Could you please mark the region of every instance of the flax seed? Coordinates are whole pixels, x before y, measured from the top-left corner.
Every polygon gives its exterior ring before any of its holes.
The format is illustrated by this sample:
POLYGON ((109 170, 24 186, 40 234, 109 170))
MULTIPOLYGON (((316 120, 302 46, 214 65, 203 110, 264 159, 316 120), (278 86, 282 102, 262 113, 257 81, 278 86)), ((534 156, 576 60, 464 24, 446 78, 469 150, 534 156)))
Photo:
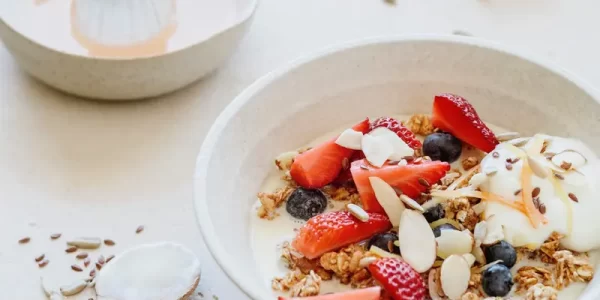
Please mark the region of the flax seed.
POLYGON ((45 267, 49 262, 49 260, 47 259, 46 259, 42 260, 42 261, 38 263, 38 267, 41 268, 45 267))
POLYGON ((514 169, 513 168, 512 164, 507 162, 506 164, 505 162, 505 165, 506 169, 510 171, 510 170, 514 169))
POLYGON ((418 180, 419 184, 420 184, 425 187, 429 188, 431 185, 423 178, 418 178, 418 180))
POLYGON ((29 237, 25 237, 21 238, 18 242, 20 244, 25 244, 30 242, 31 238, 29 237))
POLYGON ((88 253, 84 252, 77 254, 76 257, 78 259, 84 259, 88 257, 88 253))
POLYGON ((115 242, 113 240, 109 239, 105 239, 104 242, 105 245, 110 246, 114 246, 115 244, 115 242))
POLYGON ((84 267, 86 267, 86 269, 89 265, 91 261, 90 260, 89 256, 85 258, 83 262, 84 263, 84 267))
POLYGON ((72 265, 71 268, 74 271, 78 272, 82 272, 83 270, 80 266, 76 265, 72 265))
POLYGON ((45 257, 45 254, 43 254, 39 255, 39 256, 35 258, 35 261, 38 262, 42 261, 45 257))
POLYGON ((554 176, 555 177, 560 180, 564 180, 564 176, 560 175, 562 174, 555 173, 554 176))
POLYGON ((578 202, 578 199, 575 194, 571 193, 569 193, 568 196, 572 201, 577 202, 578 202))
POLYGON ((56 234, 52 234, 50 237, 51 240, 55 240, 60 238, 63 235, 60 233, 54 233, 56 234))
POLYGON ((105 263, 107 263, 111 261, 115 256, 116 255, 111 255, 107 257, 105 263))
POLYGON ((142 232, 144 230, 144 226, 143 225, 139 225, 141 226, 138 226, 136 230, 136 234, 138 234, 142 232))
POLYGON ((532 192, 532 197, 538 197, 538 194, 539 196, 541 190, 540 189, 539 187, 535 187, 532 192))
POLYGON ((493 158, 499 158, 499 156, 500 156, 498 152, 493 152, 492 155, 493 158))
POLYGON ((66 253, 72 253, 77 251, 78 249, 78 248, 74 246, 70 246, 72 247, 69 247, 66 249, 65 250, 66 253))
POLYGON ((518 190, 514 192, 515 197, 516 196, 520 194, 522 190, 523 189, 518 189, 518 190))

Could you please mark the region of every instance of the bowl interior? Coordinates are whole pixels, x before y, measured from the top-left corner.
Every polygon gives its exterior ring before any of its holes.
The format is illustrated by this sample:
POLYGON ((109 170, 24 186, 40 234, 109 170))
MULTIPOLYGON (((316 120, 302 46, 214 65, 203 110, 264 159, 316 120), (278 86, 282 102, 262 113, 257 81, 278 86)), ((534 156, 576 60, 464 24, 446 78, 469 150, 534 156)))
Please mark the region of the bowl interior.
POLYGON ((466 38, 398 38, 376 39, 325 52, 315 57, 295 62, 288 67, 268 75, 250 87, 231 104, 216 121, 205 142, 198 158, 195 185, 195 196, 198 218, 207 242, 217 261, 239 286, 254 299, 270 299, 269 288, 256 269, 250 244, 249 219, 256 216, 251 207, 256 200, 255 194, 268 174, 274 171, 273 158, 279 153, 300 147, 315 138, 343 125, 350 124, 367 116, 379 116, 430 112, 433 95, 445 92, 460 94, 471 101, 485 121, 509 129, 528 134, 539 132, 579 138, 588 143, 594 150, 600 149, 599 129, 600 107, 583 83, 566 79, 565 74, 554 68, 546 68, 521 56, 510 54, 498 46, 466 38))

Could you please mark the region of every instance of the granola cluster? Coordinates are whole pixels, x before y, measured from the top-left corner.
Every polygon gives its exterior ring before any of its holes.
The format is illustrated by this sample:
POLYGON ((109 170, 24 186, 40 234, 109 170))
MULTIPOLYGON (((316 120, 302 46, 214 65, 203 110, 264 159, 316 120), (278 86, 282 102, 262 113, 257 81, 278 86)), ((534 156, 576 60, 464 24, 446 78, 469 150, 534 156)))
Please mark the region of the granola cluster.
POLYGON ((552 272, 546 268, 540 267, 524 266, 518 270, 514 280, 517 286, 517 293, 522 293, 528 291, 531 287, 539 284, 550 287, 554 285, 552 272))
POLYGON ((287 186, 276 190, 275 192, 271 193, 260 192, 257 196, 262 205, 259 208, 257 213, 260 218, 271 220, 278 216, 276 209, 280 207, 294 190, 291 186, 287 186))
POLYGON ((576 281, 583 282, 588 282, 593 278, 594 270, 590 264, 588 256, 580 255, 576 256, 571 252, 567 250, 561 250, 554 253, 553 257, 557 260, 555 275, 556 277, 556 286, 559 290, 567 286, 571 283, 576 281))
POLYGON ((372 256, 364 247, 354 244, 335 252, 329 252, 322 255, 320 259, 320 264, 325 270, 332 271, 342 284, 349 284, 353 287, 360 288, 366 287, 374 285, 373 279, 367 269, 359 264, 364 257, 372 256))
POLYGON ((525 300, 557 300, 558 298, 558 291, 552 287, 543 285, 544 284, 537 284, 528 289, 525 300))
POLYGON ((435 128, 432 123, 430 116, 423 114, 413 114, 405 124, 406 127, 415 134, 420 135, 426 136, 431 134, 435 132, 435 128))
POLYGON ((320 286, 322 281, 321 277, 314 272, 315 271, 310 271, 308 275, 304 274, 299 270, 297 269, 287 274, 284 278, 277 278, 273 279, 272 284, 272 289, 280 291, 290 291, 290 295, 293 297, 302 297, 315 296, 319 294, 320 290, 320 286))
POLYGON ((336 201, 340 201, 349 202, 357 205, 362 206, 359 195, 357 190, 354 186, 347 184, 340 186, 331 185, 325 186, 322 190, 331 200, 336 201))
POLYGON ((445 207, 445 214, 446 218, 455 220, 471 231, 475 228, 476 224, 479 222, 479 218, 477 214, 471 206, 471 203, 468 198, 464 197, 452 199, 447 201, 445 207))

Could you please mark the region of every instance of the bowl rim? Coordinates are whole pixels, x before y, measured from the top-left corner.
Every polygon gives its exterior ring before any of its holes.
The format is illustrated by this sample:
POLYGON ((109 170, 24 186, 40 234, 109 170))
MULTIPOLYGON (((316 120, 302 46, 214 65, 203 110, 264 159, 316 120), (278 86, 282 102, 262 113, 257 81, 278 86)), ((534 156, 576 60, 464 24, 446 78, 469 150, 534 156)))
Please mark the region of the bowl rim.
POLYGON ((0 15, 0 25, 5 27, 9 31, 30 43, 39 47, 46 51, 75 58, 92 61, 116 62, 120 63, 134 61, 144 61, 156 58, 169 56, 178 54, 191 49, 195 47, 211 40, 218 36, 242 25, 251 20, 256 11, 259 4, 259 0, 244 0, 249 2, 248 6, 236 21, 214 32, 202 39, 192 43, 186 46, 173 51, 168 51, 164 53, 144 56, 120 58, 118 57, 101 57, 89 56, 77 53, 68 52, 63 49, 58 49, 39 42, 24 34, 9 23, 0 15))
POLYGON ((196 162, 196 168, 194 174, 193 198, 197 222, 207 247, 217 263, 232 281, 245 293, 253 299, 265 299, 266 294, 264 286, 256 286, 253 281, 248 280, 235 271, 236 267, 220 242, 218 237, 215 233, 210 214, 208 213, 206 201, 207 197, 203 197, 203 192, 198 192, 199 181, 205 181, 207 177, 207 168, 214 150, 214 146, 227 123, 234 118, 237 113, 254 95, 277 79, 309 62, 352 48, 376 44, 385 44, 419 42, 441 42, 478 47, 507 54, 533 63, 571 82, 588 94, 600 105, 600 92, 594 88, 586 81, 554 63, 528 52, 501 44, 493 41, 465 36, 425 34, 380 36, 360 39, 332 46, 294 60, 262 76, 240 93, 217 117, 207 134, 201 146, 196 162))

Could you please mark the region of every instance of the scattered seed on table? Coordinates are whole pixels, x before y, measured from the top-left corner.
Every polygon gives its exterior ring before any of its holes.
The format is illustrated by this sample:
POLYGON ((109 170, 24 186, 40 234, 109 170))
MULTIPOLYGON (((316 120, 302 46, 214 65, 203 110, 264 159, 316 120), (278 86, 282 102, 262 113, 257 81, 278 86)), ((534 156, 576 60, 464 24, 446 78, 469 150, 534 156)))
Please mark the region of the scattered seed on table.
POLYGON ((51 240, 55 240, 60 238, 62 235, 61 233, 57 233, 53 234, 50 236, 51 240))
POLYGON ((142 232, 144 230, 144 226, 143 225, 139 225, 141 226, 138 226, 136 230, 136 234, 138 234, 142 232))
POLYGON ((95 277, 96 273, 96 270, 94 269, 92 269, 89 274, 90 277, 95 277))
POLYGON ((111 255, 107 257, 105 263, 107 263, 111 261, 115 256, 116 255, 111 255))
POLYGON ((538 196, 539 195, 541 190, 540 189, 539 187, 535 187, 532 192, 532 197, 534 197, 534 198, 538 196))
POLYGON ((506 169, 509 170, 509 171, 513 169, 513 168, 512 164, 507 162, 505 165, 506 169))
POLYGON ((72 265, 71 268, 73 270, 77 272, 82 272, 83 270, 80 266, 76 265, 72 265))
POLYGON ((90 259, 89 256, 85 258, 83 262, 85 267, 87 268, 88 267, 90 263, 90 259))
POLYGON ((432 186, 423 178, 418 178, 418 183, 423 186, 428 188, 428 187, 432 186))
POLYGON ((76 255, 77 260, 78 259, 84 259, 88 257, 88 253, 84 252, 82 252, 76 255))
POLYGON ((554 175, 557 179, 562 180, 564 180, 564 176, 560 175, 562 174, 555 173, 554 175))
POLYGON ((73 246, 69 247, 64 251, 67 253, 72 253, 77 251, 78 249, 77 247, 73 246))
POLYGON ((114 246, 115 244, 115 242, 113 240, 109 239, 105 239, 104 242, 105 245, 110 246, 114 246))
POLYGON ((97 262, 101 264, 104 264, 105 263, 105 259, 103 255, 100 255, 98 258, 97 262))
POLYGON ((99 270, 101 270, 102 266, 102 264, 98 263, 94 264, 96 265, 96 269, 99 270))
POLYGON ((43 260, 38 263, 39 268, 42 268, 46 266, 49 262, 48 258, 43 260))
POLYGON ((45 257, 45 254, 43 254, 39 255, 39 256, 35 258, 35 261, 38 262, 42 261, 45 257))
POLYGON ((20 244, 25 244, 30 242, 31 238, 29 237, 25 237, 21 238, 18 242, 20 244))
POLYGON ((569 193, 568 196, 572 201, 577 202, 578 202, 578 199, 575 194, 571 193, 569 193))

